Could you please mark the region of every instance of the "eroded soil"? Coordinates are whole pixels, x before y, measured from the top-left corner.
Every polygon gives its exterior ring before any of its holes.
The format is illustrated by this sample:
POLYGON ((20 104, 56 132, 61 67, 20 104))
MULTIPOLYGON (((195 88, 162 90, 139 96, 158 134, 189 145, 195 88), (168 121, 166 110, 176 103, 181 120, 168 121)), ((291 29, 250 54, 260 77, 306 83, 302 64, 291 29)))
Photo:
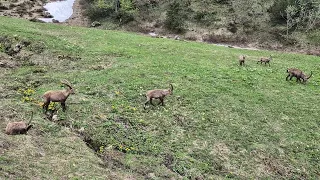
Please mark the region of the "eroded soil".
MULTIPOLYGON (((47 1, 43 0, 4 0, 0 2, 0 16, 5 16, 21 18, 28 19, 28 20, 40 22, 42 20, 38 20, 38 18, 55 18, 43 7, 47 1)), ((62 23, 62 24, 78 26, 88 26, 89 22, 89 20, 84 16, 83 15, 83 10, 81 7, 79 0, 75 0, 73 7, 73 14, 69 19, 62 23)), ((48 2, 53 2, 58 0, 48 0, 48 2)))
POLYGON ((4 0, 0 2, 0 16, 6 16, 22 18, 29 19, 43 18, 50 17, 50 15, 43 6, 45 4, 44 0, 4 0))

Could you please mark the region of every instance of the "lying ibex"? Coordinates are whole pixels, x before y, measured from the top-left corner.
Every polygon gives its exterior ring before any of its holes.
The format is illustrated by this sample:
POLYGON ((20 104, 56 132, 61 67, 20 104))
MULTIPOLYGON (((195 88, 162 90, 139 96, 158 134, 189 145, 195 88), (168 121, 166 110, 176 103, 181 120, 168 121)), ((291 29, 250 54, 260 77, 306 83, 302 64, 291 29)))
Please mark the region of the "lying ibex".
POLYGON ((15 122, 11 122, 7 124, 6 128, 5 133, 9 135, 24 134, 28 133, 27 132, 33 125, 30 124, 33 117, 33 111, 31 114, 31 117, 28 123, 22 122, 24 121, 15 122))
POLYGON ((71 86, 69 82, 67 80, 63 80, 66 82, 61 81, 61 83, 67 86, 68 86, 68 88, 64 90, 54 90, 45 92, 43 96, 44 101, 43 108, 43 109, 47 110, 45 112, 49 111, 48 110, 48 107, 51 101, 52 102, 60 102, 62 107, 63 113, 66 109, 66 107, 65 102, 69 96, 70 94, 74 94, 74 90, 71 86))
POLYGON ((272 56, 270 54, 269 58, 265 57, 262 57, 258 60, 257 65, 260 61, 260 64, 265 63, 266 66, 267 62, 270 67, 270 61, 272 60, 272 56))
POLYGON ((160 100, 159 104, 161 103, 163 107, 164 105, 164 100, 165 96, 173 94, 173 88, 172 84, 170 84, 170 88, 168 89, 158 89, 146 91, 148 92, 146 94, 147 100, 144 104, 144 109, 146 109, 146 105, 149 101, 151 103, 149 104, 155 105, 152 103, 152 99, 158 99, 160 100))
POLYGON ((240 66, 244 65, 246 56, 245 55, 241 55, 240 54, 239 59, 240 66))
POLYGON ((289 73, 287 77, 286 78, 287 81, 290 76, 290 81, 293 77, 297 77, 296 78, 297 83, 299 80, 301 83, 301 79, 302 79, 304 83, 312 76, 312 70, 309 76, 305 75, 302 71, 296 68, 289 68, 288 70, 287 68, 287 73, 289 73))

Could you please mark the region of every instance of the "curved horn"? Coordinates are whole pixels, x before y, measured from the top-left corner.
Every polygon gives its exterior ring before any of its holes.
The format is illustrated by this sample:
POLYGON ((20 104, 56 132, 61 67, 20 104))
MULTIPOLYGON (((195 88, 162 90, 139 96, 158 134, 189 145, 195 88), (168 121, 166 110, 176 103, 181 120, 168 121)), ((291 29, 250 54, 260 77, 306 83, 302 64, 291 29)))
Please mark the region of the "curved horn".
POLYGON ((170 85, 170 90, 173 91, 173 85, 172 84, 168 84, 170 85))
POLYGON ((71 89, 72 89, 70 82, 64 79, 64 80, 61 81, 61 83, 67 86, 71 89))
POLYGON ((31 113, 30 121, 29 119, 28 125, 30 125, 31 121, 33 118, 33 110, 31 113))
POLYGON ((309 76, 309 77, 306 78, 309 79, 312 75, 312 70, 309 76))

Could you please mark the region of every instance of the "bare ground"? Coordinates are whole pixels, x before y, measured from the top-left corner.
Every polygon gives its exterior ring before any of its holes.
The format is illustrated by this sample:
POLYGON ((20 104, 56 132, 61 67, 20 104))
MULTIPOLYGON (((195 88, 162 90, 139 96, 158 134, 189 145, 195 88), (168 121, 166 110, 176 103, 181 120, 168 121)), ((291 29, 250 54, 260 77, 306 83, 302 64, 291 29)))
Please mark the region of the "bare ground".
POLYGON ((80 0, 75 0, 74 4, 73 5, 73 12, 72 16, 68 19, 66 20, 65 24, 75 26, 80 26, 87 27, 89 24, 89 19, 82 14, 84 14, 83 11, 84 11, 82 7, 81 8, 80 0))
MULTIPOLYGON (((5 0, 0 2, 0 16, 5 16, 14 17, 18 18, 29 19, 29 20, 34 19, 50 17, 50 15, 43 6, 45 5, 44 1, 42 0, 15 0, 9 1, 5 0)), ((63 24, 75 26, 84 26, 84 27, 88 26, 89 22, 89 20, 84 16, 83 15, 83 9, 82 9, 80 4, 80 0, 75 0, 73 7, 73 14, 67 21, 62 23, 63 24)), ((49 2, 58 1, 56 0, 49 0, 49 2)))
POLYGON ((0 2, 0 16, 7 16, 20 18, 29 19, 42 18, 47 16, 50 14, 45 13, 44 3, 42 0, 32 0, 34 1, 28 0, 15 0, 9 1, 5 0, 0 2))

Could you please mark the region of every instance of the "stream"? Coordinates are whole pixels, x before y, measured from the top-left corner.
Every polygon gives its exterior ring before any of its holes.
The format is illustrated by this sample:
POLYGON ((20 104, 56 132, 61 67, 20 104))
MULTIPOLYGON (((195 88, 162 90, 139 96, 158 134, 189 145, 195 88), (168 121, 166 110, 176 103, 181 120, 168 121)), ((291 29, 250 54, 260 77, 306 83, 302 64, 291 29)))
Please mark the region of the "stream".
POLYGON ((47 9, 47 13, 48 12, 54 17, 52 18, 37 18, 39 19, 46 22, 52 22, 52 19, 58 20, 59 22, 63 22, 70 18, 73 13, 73 11, 72 7, 75 0, 67 0, 61 1, 57 0, 59 1, 51 2, 48 3, 43 7, 47 9))

